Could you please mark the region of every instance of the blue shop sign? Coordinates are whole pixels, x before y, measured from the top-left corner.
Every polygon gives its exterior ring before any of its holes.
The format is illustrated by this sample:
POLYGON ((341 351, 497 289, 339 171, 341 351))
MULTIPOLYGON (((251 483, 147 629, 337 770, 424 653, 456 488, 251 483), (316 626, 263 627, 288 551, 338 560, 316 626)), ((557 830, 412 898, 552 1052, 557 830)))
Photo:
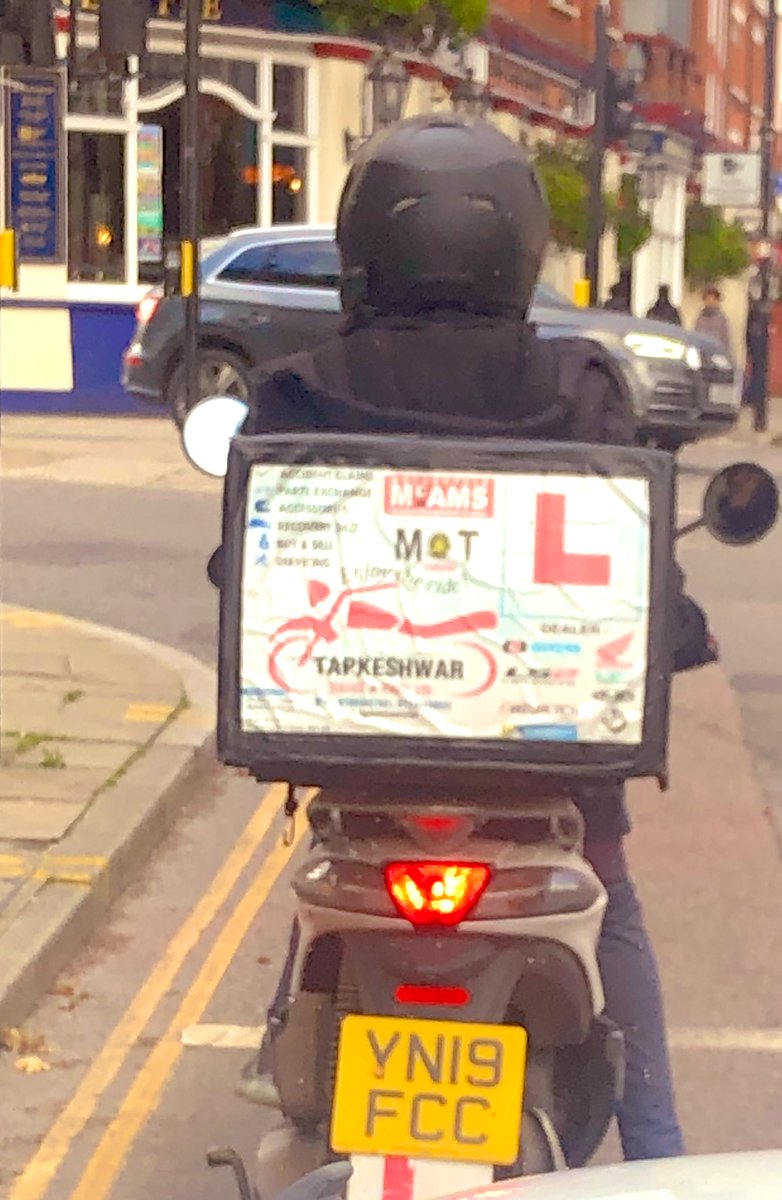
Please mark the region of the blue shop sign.
POLYGON ((62 263, 65 256, 64 219, 65 215, 64 130, 64 78, 59 70, 15 69, 7 71, 5 90, 6 102, 8 205, 11 226, 17 233, 19 262, 62 263))

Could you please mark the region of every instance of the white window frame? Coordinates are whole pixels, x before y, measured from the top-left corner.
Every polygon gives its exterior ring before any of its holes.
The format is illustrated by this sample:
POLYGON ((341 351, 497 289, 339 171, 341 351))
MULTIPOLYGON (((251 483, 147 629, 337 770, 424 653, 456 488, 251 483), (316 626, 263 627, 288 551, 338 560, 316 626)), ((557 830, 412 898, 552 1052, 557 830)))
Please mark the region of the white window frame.
MULTIPOLYGON (((124 287, 137 285, 138 281, 138 206, 137 183, 138 149, 137 139, 138 123, 136 115, 138 91, 138 76, 132 73, 124 86, 122 115, 109 116, 75 113, 66 114, 64 128, 66 136, 71 133, 115 134, 124 138, 124 211, 125 231, 124 262, 124 280, 107 283, 106 287, 124 287)), ((68 279, 69 286, 100 286, 81 281, 68 279)), ((66 204, 66 221, 68 216, 66 204)))
MULTIPOLYGON (((297 147, 306 151, 304 200, 304 223, 312 224, 318 201, 319 147, 318 64, 311 54, 290 49, 290 40, 279 35, 202 26, 201 48, 203 75, 200 92, 221 98, 258 126, 259 179, 256 212, 259 225, 272 225, 272 170, 274 145, 297 147), (275 63, 303 68, 305 87, 305 133, 275 131, 272 104, 273 67, 275 63), (255 105, 230 85, 208 77, 209 59, 248 61, 256 66, 257 93, 255 105)), ((125 85, 122 115, 98 116, 87 114, 69 114, 65 121, 66 132, 114 133, 125 136, 125 283, 99 284, 69 280, 69 294, 77 298, 116 295, 119 289, 137 296, 148 289, 138 281, 138 240, 134 233, 138 225, 137 165, 138 161, 138 131, 148 116, 185 95, 185 82, 175 81, 154 93, 141 97, 138 77, 133 75, 125 85)), ((148 48, 151 53, 184 58, 184 27, 181 21, 153 20, 148 23, 148 48)), ((89 50, 98 47, 97 20, 81 14, 79 22, 79 44, 89 50)))

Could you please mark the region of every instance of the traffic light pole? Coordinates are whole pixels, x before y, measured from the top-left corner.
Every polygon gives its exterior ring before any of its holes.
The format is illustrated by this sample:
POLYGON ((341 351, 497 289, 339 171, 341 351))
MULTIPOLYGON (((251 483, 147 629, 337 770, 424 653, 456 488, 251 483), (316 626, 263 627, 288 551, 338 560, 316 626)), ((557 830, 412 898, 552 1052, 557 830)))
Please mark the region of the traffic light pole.
POLYGON ((185 308, 184 377, 188 410, 200 399, 198 353, 199 303, 199 240, 200 198, 198 156, 198 128, 200 61, 200 24, 202 0, 187 0, 185 47, 186 56, 185 69, 186 90, 181 137, 181 176, 180 215, 181 235, 180 288, 185 308))
POLYGON ((775 174, 774 170, 776 79, 778 20, 776 0, 771 0, 768 6, 766 37, 765 86, 764 95, 764 114, 761 137, 762 153, 762 239, 764 250, 759 269, 760 281, 760 305, 762 320, 757 359, 752 365, 753 374, 757 373, 753 388, 755 400, 753 420, 755 432, 765 432, 768 427, 768 404, 770 377, 770 329, 771 323, 772 217, 775 207, 775 174))
POLYGON ((600 0, 595 9, 595 55, 592 71, 592 84, 595 95, 595 117, 588 176, 589 185, 588 236, 586 256, 586 274, 590 287, 590 304, 597 305, 600 300, 600 251, 605 219, 603 192, 604 163, 607 143, 608 107, 607 87, 610 62, 610 41, 608 35, 608 10, 606 0, 600 0))

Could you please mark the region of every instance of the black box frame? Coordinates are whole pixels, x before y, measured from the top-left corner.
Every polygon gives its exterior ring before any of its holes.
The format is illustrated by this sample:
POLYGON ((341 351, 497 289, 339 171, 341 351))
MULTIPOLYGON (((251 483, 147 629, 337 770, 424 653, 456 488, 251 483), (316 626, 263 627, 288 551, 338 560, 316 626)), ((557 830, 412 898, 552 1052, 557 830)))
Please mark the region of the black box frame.
POLYGON ((671 455, 639 448, 504 440, 423 438, 409 435, 388 437, 314 433, 235 437, 231 447, 223 501, 224 580, 221 590, 218 707, 218 756, 224 764, 249 768, 257 778, 302 786, 379 787, 400 791, 423 789, 490 792, 526 776, 555 776, 561 781, 615 781, 651 775, 666 784, 670 694, 672 670, 671 613, 675 503, 675 463, 671 455), (650 602, 646 689, 642 742, 636 746, 587 743, 481 740, 395 736, 245 732, 240 723, 241 586, 246 522, 246 495, 251 468, 258 463, 293 465, 337 465, 364 468, 498 473, 563 473, 647 479, 650 489, 650 602))

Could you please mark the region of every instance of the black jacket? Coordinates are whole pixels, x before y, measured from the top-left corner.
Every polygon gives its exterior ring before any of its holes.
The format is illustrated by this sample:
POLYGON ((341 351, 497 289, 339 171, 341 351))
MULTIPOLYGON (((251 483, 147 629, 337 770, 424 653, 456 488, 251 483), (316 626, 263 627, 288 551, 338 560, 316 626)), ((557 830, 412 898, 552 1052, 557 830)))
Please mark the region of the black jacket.
POLYGON ((681 326, 682 322, 681 314, 677 308, 670 302, 659 300, 647 311, 647 318, 681 326))
MULTIPOLYGON (((386 317, 352 324, 343 335, 314 350, 271 364, 256 373, 250 413, 241 432, 248 434, 322 430, 368 433, 411 433, 447 436, 492 436, 632 445, 636 426, 630 400, 622 377, 600 344, 577 338, 541 340, 532 327, 519 322, 449 312, 420 318, 386 317)), ((680 591, 676 598, 678 626, 675 668, 682 671, 714 660, 703 612, 680 591)), ((582 803, 591 835, 618 836, 629 829, 619 793, 613 802, 582 803)))
POLYGON ((256 373, 251 412, 244 433, 289 431, 297 429, 372 433, 411 433, 450 436, 484 436, 633 444, 635 423, 623 379, 599 344, 582 339, 538 340, 533 328, 520 322, 449 313, 420 318, 380 317, 313 350, 267 366, 256 373))

